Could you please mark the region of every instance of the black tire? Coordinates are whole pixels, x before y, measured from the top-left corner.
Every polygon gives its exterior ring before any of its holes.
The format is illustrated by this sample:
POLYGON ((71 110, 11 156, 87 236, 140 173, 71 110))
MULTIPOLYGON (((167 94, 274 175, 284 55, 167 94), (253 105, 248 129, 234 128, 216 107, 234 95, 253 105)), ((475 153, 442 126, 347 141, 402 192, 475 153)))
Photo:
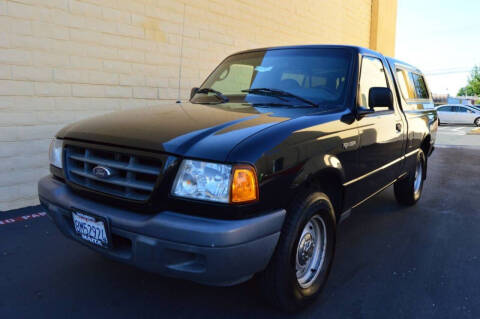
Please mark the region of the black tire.
POLYGON ((478 127, 480 127, 480 117, 476 118, 474 121, 474 125, 478 127))
POLYGON ((295 312, 311 304, 320 294, 327 280, 333 259, 335 248, 336 226, 334 209, 330 200, 326 194, 318 191, 311 191, 305 196, 300 197, 295 200, 288 211, 276 249, 267 268, 260 275, 259 282, 266 298, 272 305, 286 312, 295 312), (302 289, 297 279, 296 266, 298 255, 297 247, 303 231, 307 224, 312 218, 322 220, 325 231, 325 244, 321 245, 324 249, 323 260, 316 273, 318 277, 313 276, 311 286, 302 289))
POLYGON ((394 192, 397 202, 403 205, 411 206, 417 203, 420 198, 422 194, 423 189, 423 185, 426 175, 426 158, 424 153, 420 148, 416 156, 415 165, 408 170, 407 176, 399 180, 394 183, 394 192), (421 170, 421 176, 419 182, 418 180, 419 185, 415 183, 417 175, 416 174, 418 164, 421 170))

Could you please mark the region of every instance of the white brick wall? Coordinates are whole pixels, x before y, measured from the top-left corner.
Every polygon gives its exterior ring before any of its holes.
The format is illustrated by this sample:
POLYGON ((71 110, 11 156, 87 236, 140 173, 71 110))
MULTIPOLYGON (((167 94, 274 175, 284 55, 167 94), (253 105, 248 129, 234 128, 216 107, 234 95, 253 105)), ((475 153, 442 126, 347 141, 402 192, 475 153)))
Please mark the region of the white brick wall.
POLYGON ((276 45, 320 43, 345 43, 369 46, 371 0, 210 0, 0 0, 0 161, 0 211, 37 204, 36 185, 39 178, 48 172, 47 152, 50 138, 64 125, 78 119, 111 111, 173 101, 177 98, 180 48, 182 41, 182 24, 184 19, 183 40, 184 44, 181 89, 181 98, 188 98, 190 87, 201 83, 205 77, 227 54, 250 48, 276 45))

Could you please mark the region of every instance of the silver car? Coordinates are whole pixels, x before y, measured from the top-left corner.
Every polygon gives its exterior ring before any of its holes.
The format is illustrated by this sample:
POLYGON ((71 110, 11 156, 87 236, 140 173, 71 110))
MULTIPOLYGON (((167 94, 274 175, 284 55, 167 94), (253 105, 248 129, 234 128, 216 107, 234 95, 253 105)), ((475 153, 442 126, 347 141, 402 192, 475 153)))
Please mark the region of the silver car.
POLYGON ((480 127, 480 109, 473 106, 467 105, 453 104, 455 105, 443 105, 436 107, 437 112, 440 124, 473 124, 480 127))

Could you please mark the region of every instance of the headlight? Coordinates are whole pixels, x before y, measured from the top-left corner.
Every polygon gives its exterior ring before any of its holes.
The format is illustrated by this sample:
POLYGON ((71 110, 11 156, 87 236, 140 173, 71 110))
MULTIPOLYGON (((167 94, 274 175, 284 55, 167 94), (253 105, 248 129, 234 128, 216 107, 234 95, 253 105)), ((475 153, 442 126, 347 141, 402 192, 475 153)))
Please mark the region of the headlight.
POLYGON ((62 168, 62 154, 63 140, 58 139, 54 138, 56 139, 53 139, 50 145, 49 152, 49 158, 50 164, 58 168, 62 168))
POLYGON ((212 201, 226 203, 230 202, 237 203, 250 202, 258 199, 258 189, 255 171, 251 166, 246 165, 236 166, 192 160, 184 160, 181 165, 172 188, 172 194, 176 196, 180 197, 212 201))
POLYGON ((192 160, 184 160, 181 165, 172 189, 173 194, 177 196, 182 197, 205 200, 228 203, 229 201, 229 192, 232 166, 223 164, 212 163, 192 160))

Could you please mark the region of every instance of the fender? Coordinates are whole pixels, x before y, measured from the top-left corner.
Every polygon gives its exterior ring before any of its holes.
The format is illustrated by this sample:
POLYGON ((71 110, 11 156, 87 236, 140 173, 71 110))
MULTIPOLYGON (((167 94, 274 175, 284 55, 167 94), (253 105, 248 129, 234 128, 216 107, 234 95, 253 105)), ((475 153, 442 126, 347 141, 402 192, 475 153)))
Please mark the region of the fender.
POLYGON ((330 198, 334 207, 336 216, 335 219, 338 219, 343 212, 345 204, 345 188, 342 186, 346 179, 343 167, 338 157, 330 154, 325 154, 322 156, 316 156, 305 163, 302 168, 293 180, 291 187, 296 190, 294 193, 312 185, 317 185, 322 187, 322 189, 330 198))
POLYGON ((292 183, 292 187, 295 188, 303 184, 308 181, 312 178, 322 173, 328 172, 329 174, 334 173, 338 178, 341 185, 345 182, 345 174, 344 169, 340 160, 335 155, 327 154, 323 155, 315 156, 307 161, 297 175, 292 183))

